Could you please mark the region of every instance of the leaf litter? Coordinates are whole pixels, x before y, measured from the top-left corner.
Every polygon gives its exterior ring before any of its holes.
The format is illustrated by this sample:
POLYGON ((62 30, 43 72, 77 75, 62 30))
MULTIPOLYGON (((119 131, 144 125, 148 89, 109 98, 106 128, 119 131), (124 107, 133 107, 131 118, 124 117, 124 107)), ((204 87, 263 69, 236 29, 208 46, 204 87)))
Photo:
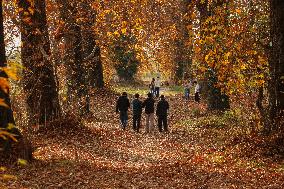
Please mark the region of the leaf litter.
POLYGON ((180 96, 168 97, 171 107, 169 118, 170 133, 159 133, 156 125, 152 134, 144 134, 145 120, 143 116, 141 132, 136 134, 132 129, 131 119, 126 130, 120 129, 118 116, 115 112, 114 106, 117 95, 100 93, 93 95, 92 114, 78 121, 71 117, 66 119, 63 124, 57 125, 51 129, 40 130, 31 137, 33 145, 36 149, 34 153, 34 161, 22 167, 16 166, 9 167, 7 175, 14 175, 18 179, 0 180, 0 186, 8 188, 110 188, 284 188, 284 169, 283 158, 277 158, 270 156, 265 156, 263 148, 259 147, 263 142, 260 137, 256 138, 249 137, 235 138, 229 137, 226 128, 216 128, 208 126, 195 126, 196 121, 207 116, 205 105, 192 102, 187 102, 180 96), (195 114, 187 113, 194 109, 195 114))

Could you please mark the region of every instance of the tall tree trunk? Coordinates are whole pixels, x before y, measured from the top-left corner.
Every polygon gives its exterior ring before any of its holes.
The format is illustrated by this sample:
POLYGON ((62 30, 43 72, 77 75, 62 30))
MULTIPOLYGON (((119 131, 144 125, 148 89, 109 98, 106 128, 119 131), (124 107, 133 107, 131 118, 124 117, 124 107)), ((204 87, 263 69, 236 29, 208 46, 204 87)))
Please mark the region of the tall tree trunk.
POLYGON ((269 58, 269 68, 270 76, 268 84, 269 104, 269 116, 268 114, 270 124, 266 126, 266 130, 269 132, 275 129, 276 124, 275 120, 279 114, 281 110, 284 110, 284 11, 283 13, 284 7, 284 1, 280 0, 270 0, 271 22, 271 29, 272 47, 269 58))
POLYGON ((175 81, 177 82, 183 79, 190 77, 189 68, 191 64, 191 53, 192 53, 190 48, 188 48, 186 44, 189 38, 189 36, 187 26, 191 24, 193 22, 192 21, 185 18, 185 15, 190 13, 192 10, 190 5, 191 1, 189 0, 183 0, 179 3, 181 3, 181 16, 183 17, 176 19, 174 18, 175 22, 177 26, 178 36, 179 36, 177 40, 175 41, 176 53, 175 63, 176 63, 175 77, 175 81))
POLYGON ((11 125, 15 125, 15 123, 11 106, 9 95, 9 87, 3 83, 8 82, 8 78, 7 74, 2 69, 7 67, 6 61, 5 48, 4 37, 3 14, 3 1, 1 0, 0 3, 0 79, 1 83, 0 88, 0 99, 2 103, 0 106, 0 128, 5 129, 9 132, 16 135, 18 142, 16 143, 9 139, 5 140, 0 136, 0 162, 5 162, 13 155, 14 159, 21 158, 28 160, 32 160, 32 155, 31 146, 29 142, 23 137, 19 130, 15 127, 11 127, 11 125), (10 146, 15 147, 16 151, 13 153, 10 146))
POLYGON ((22 46, 21 53, 22 63, 26 70, 25 71, 23 80, 24 84, 24 89, 27 95, 27 101, 29 117, 32 124, 38 123, 39 124, 43 124, 55 118, 59 117, 60 113, 59 102, 53 67, 50 58, 50 41, 49 43, 45 1, 43 0, 37 0, 33 1, 25 0, 19 0, 18 4, 20 12, 22 46))
POLYGON ((2 4, 3 6, 2 0, 1 0, 0 9, 0 79, 1 83, 0 90, 0 98, 1 102, 6 103, 4 104, 0 103, 0 128, 7 128, 8 124, 10 123, 15 124, 13 113, 10 107, 11 107, 9 95, 9 89, 8 85, 5 85, 6 82, 8 82, 8 78, 7 74, 2 69, 7 67, 6 60, 5 48, 4 37, 3 15, 3 11, 2 4), (9 107, 5 107, 5 104, 8 106, 9 107))
POLYGON ((85 67, 83 63, 82 50, 82 35, 80 26, 76 22, 77 15, 78 11, 77 9, 78 3, 73 2, 66 0, 56 0, 59 7, 61 20, 65 23, 60 33, 65 45, 63 61, 65 65, 67 72, 66 79, 67 77, 67 101, 69 106, 78 113, 82 114, 86 111, 84 111, 88 105, 88 89, 86 81, 85 67))
MULTIPOLYGON (((7 67, 5 50, 4 35, 3 14, 3 5, 2 0, 0 2, 0 103, 1 101, 0 108, 0 128, 2 128, 7 129, 9 124, 11 124, 15 125, 15 123, 12 110, 11 109, 11 105, 9 95, 8 77, 4 70, 3 69, 7 67)), ((4 141, 4 139, 0 137, 0 151, 7 148, 10 141, 4 141)), ((12 132, 19 135, 20 138, 22 136, 16 128, 15 127, 11 132, 12 132)))
POLYGON ((80 11, 78 16, 86 19, 84 21, 81 25, 82 39, 83 52, 85 58, 84 59, 85 70, 87 77, 87 82, 89 86, 90 87, 103 88, 104 86, 103 73, 103 69, 102 65, 100 48, 96 43, 96 38, 95 34, 93 30, 93 26, 95 25, 96 19, 96 13, 91 7, 89 3, 90 2, 82 1, 80 4, 80 11))

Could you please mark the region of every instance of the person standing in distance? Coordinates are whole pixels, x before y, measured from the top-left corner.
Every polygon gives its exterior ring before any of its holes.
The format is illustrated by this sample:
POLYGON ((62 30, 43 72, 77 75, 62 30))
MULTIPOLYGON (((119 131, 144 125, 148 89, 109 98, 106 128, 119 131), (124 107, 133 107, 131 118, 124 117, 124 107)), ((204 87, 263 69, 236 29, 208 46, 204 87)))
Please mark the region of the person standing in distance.
POLYGON ((193 82, 196 84, 195 87, 195 102, 198 102, 199 104, 200 100, 200 88, 201 88, 198 82, 196 81, 193 82))
POLYGON ((156 115, 158 118, 158 128, 160 132, 166 132, 168 131, 167 118, 169 108, 169 104, 165 99, 164 95, 161 95, 160 100, 157 105, 156 114, 156 115))
POLYGON ((161 81, 159 75, 155 81, 155 94, 158 99, 159 95, 161 85, 161 81))
POLYGON ((116 113, 120 113, 120 119, 122 128, 124 131, 127 125, 128 117, 128 110, 130 106, 130 103, 128 97, 127 99, 127 94, 128 93, 124 92, 123 91, 122 96, 119 97, 116 103, 116 113))
POLYGON ((147 133, 151 132, 152 128, 153 128, 154 120, 154 104, 155 102, 153 98, 151 93, 148 93, 148 98, 142 103, 142 107, 145 108, 146 120, 146 124, 145 133, 147 133))
POLYGON ((150 85, 149 84, 150 94, 151 92, 153 96, 155 93, 155 78, 152 78, 150 85))
POLYGON ((189 100, 190 96, 190 91, 191 85, 192 85, 190 80, 185 80, 184 86, 185 98, 187 100, 189 100))
POLYGON ((132 102, 133 116, 133 130, 137 132, 139 132, 141 119, 142 109, 142 103, 139 99, 139 94, 137 93, 135 94, 135 98, 132 102))

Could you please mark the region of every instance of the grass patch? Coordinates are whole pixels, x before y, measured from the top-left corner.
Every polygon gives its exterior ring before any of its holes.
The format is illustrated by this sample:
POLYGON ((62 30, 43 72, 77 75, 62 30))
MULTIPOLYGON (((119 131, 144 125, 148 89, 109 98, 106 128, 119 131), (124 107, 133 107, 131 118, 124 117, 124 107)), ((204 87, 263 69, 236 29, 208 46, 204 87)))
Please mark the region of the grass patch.
MULTIPOLYGON (((143 96, 146 96, 150 91, 148 87, 146 86, 140 85, 126 86, 121 85, 113 87, 113 90, 117 93, 121 94, 122 92, 126 92, 130 95, 134 95, 137 93, 143 96)), ((183 94, 183 87, 181 86, 163 87, 163 85, 160 89, 160 94, 162 94, 166 96, 173 96, 181 94, 183 94)))
POLYGON ((114 87, 114 91, 120 94, 123 92, 127 92, 130 95, 135 95, 137 93, 141 95, 146 96, 149 91, 150 90, 146 87, 142 87, 134 86, 133 87, 129 86, 130 87, 122 86, 116 86, 118 87, 114 87))

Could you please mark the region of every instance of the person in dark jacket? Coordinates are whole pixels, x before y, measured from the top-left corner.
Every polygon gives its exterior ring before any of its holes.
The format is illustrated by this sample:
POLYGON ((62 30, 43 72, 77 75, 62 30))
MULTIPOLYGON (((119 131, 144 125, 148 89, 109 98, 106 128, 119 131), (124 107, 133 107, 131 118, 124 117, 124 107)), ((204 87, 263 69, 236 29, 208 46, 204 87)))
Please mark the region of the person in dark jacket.
POLYGON ((130 106, 130 103, 128 97, 127 99, 127 94, 128 93, 124 92, 123 91, 122 96, 119 97, 116 103, 116 113, 120 113, 120 119, 123 130, 125 130, 126 126, 127 126, 128 116, 128 110, 130 106))
POLYGON ((153 96, 155 93, 155 80, 153 77, 149 86, 150 92, 153 96))
POLYGON ((155 100, 154 102, 153 95, 150 93, 148 93, 148 98, 142 103, 142 107, 145 108, 146 120, 146 125, 145 132, 147 133, 151 132, 152 128, 153 128, 154 120, 154 106, 155 100))
POLYGON ((169 108, 169 104, 165 99, 164 95, 161 95, 160 100, 157 105, 156 114, 156 115, 158 118, 158 127, 160 132, 164 131, 167 132, 168 130, 167 120, 167 116, 169 108))
POLYGON ((135 98, 132 102, 133 116, 133 130, 137 132, 139 132, 140 124, 141 120, 142 108, 142 103, 139 99, 139 94, 135 94, 135 98))

